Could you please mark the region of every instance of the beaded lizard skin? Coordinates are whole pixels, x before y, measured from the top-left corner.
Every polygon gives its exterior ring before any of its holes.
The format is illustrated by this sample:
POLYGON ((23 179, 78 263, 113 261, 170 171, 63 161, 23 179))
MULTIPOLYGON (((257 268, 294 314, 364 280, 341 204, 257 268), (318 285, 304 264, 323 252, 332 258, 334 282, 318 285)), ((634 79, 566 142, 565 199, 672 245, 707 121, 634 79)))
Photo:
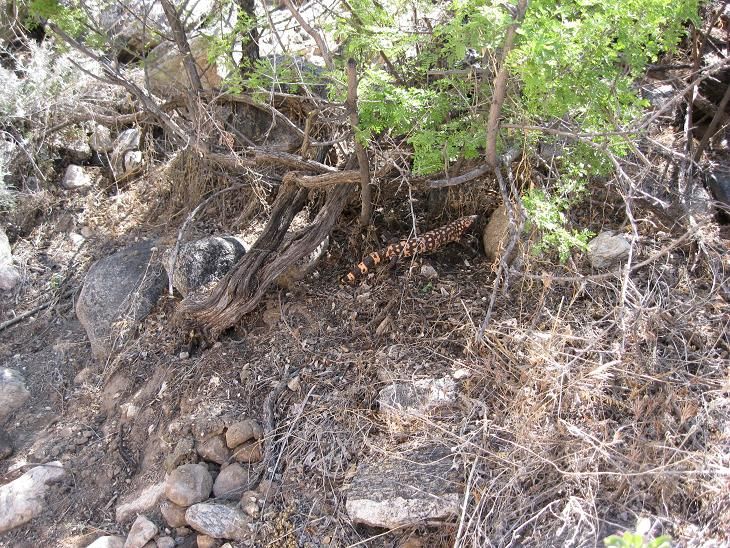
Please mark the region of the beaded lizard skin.
POLYGON ((460 218, 444 226, 425 233, 417 238, 409 240, 401 240, 400 242, 391 244, 381 250, 371 253, 367 256, 343 278, 343 283, 354 284, 365 276, 380 263, 386 260, 393 261, 401 257, 410 257, 418 253, 427 253, 438 249, 448 243, 460 240, 463 235, 474 223, 478 216, 474 215, 460 218))

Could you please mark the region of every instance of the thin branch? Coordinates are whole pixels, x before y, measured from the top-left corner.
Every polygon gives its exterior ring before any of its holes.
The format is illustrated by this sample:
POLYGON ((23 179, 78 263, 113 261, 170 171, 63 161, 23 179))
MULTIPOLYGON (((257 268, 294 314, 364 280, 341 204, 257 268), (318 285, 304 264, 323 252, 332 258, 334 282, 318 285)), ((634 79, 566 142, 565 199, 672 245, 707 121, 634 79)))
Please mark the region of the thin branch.
POLYGON ((172 30, 175 43, 183 58, 183 63, 189 78, 192 89, 188 88, 187 92, 191 92, 197 95, 201 92, 203 88, 190 47, 185 30, 176 11, 170 0, 160 0, 164 12, 168 22, 172 30))
MULTIPOLYGON (((355 151, 358 159, 361 183, 361 214, 359 220, 360 227, 368 226, 372 212, 372 199, 371 195, 369 165, 367 154, 361 143, 359 142, 356 134, 354 140, 355 151)), ((347 70, 348 93, 346 101, 352 128, 355 129, 359 123, 357 109, 357 82, 356 67, 354 59, 348 59, 347 70)))
POLYGON ((79 288, 75 288, 67 291, 57 298, 50 300, 27 311, 20 314, 15 317, 0 324, 0 331, 2 331, 47 308, 73 295, 79 288))
POLYGON ((291 0, 283 0, 283 1, 287 8, 305 32, 313 38, 319 48, 327 69, 333 69, 334 65, 331 54, 321 34, 308 24, 291 0))
POLYGON ((499 70, 494 81, 494 89, 487 124, 486 149, 486 163, 494 169, 498 169, 497 144, 499 121, 501 114, 502 106, 506 97, 506 93, 508 74, 506 59, 513 46, 517 28, 524 18, 528 3, 528 0, 519 0, 513 22, 508 28, 506 34, 502 54, 502 59, 499 70))

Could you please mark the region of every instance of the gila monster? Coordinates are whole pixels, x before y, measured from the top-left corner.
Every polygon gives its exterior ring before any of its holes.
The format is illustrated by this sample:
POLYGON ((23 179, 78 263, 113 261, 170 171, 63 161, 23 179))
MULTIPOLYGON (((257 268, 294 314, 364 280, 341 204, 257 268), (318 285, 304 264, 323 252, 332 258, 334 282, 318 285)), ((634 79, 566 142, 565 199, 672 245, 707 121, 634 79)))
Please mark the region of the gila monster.
POLYGON ((391 244, 384 248, 367 256, 343 278, 343 283, 354 284, 380 263, 386 260, 396 260, 400 257, 409 257, 419 253, 425 253, 435 251, 446 244, 460 240, 463 235, 474 223, 478 215, 462 217, 441 227, 425 233, 417 238, 409 240, 401 240, 400 242, 391 244))

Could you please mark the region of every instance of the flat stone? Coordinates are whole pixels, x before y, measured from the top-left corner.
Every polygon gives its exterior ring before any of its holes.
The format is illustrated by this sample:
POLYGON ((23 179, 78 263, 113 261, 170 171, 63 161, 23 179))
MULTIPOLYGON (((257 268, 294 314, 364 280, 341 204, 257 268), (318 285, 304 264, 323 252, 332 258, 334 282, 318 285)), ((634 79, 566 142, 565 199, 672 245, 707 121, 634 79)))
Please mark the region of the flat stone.
POLYGON ((461 496, 459 479, 451 477, 453 456, 446 447, 427 446, 407 451, 401 455, 377 453, 359 466, 348 491, 346 509, 353 522, 371 526, 392 529, 419 525, 427 521, 453 520, 458 514, 461 496))
POLYGON ((191 506, 186 512, 186 520, 189 526, 200 533, 216 538, 228 539, 241 541, 249 538, 252 534, 248 526, 252 521, 238 508, 217 504, 202 503, 191 506))
POLYGON ((388 421, 392 423, 408 423, 418 419, 426 419, 435 412, 453 406, 456 401, 456 387, 455 382, 450 376, 439 379, 421 379, 411 382, 397 382, 383 388, 378 396, 379 410, 381 415, 388 421))
POLYGON ((64 477, 65 471, 59 461, 53 461, 44 466, 34 467, 18 478, 0 487, 0 534, 4 533, 28 522, 41 513, 45 507, 45 496, 47 483, 64 477))
POLYGON ((153 510, 157 504, 164 495, 165 485, 164 481, 147 487, 138 494, 134 493, 126 498, 124 502, 119 504, 116 509, 115 516, 117 523, 123 523, 135 515, 153 510))
POLYGON ((158 531, 158 527, 151 521, 143 515, 139 515, 133 524, 130 530, 123 548, 143 548, 148 542, 154 538, 158 531))
POLYGON ((168 499, 177 505, 186 507, 201 501, 205 500, 209 497, 213 484, 213 480, 207 468, 204 464, 187 464, 179 467, 171 473, 166 482, 165 493, 168 499))

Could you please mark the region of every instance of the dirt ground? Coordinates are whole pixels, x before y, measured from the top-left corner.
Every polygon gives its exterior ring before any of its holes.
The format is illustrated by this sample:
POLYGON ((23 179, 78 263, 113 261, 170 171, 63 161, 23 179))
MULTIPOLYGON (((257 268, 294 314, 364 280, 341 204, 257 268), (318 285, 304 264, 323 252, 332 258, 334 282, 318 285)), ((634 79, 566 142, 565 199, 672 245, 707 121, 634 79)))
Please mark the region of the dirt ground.
MULTIPOLYGON (((30 196, 11 216, 9 234, 24 272, 24 286, 0 299, 0 317, 10 318, 54 298, 57 303, 0 332, 0 364, 21 370, 33 395, 6 423, 16 454, 0 463, 1 482, 10 481, 35 464, 60 459, 71 473, 53 488, 45 514, 0 538, 0 546, 85 546, 100 534, 126 533, 131 522, 116 523, 116 505, 165 477, 164 459, 200 420, 226 416, 260 418, 265 397, 282 378, 296 378, 276 405, 275 453, 282 492, 260 519, 256 546, 598 546, 606 535, 634 527, 641 516, 651 519, 652 534, 668 533, 683 546, 729 546, 730 502, 728 495, 728 303, 720 285, 727 282, 727 235, 711 220, 705 227, 705 249, 686 239, 672 214, 637 201, 634 212, 638 230, 633 264, 658 256, 626 278, 620 271, 588 280, 573 278, 576 272, 595 274, 581 254, 562 266, 550 256, 525 253, 497 298, 482 340, 477 335, 492 298, 496 270, 483 256, 479 232, 432 255, 379 274, 354 288, 340 286, 339 279, 359 256, 347 225, 337 226, 329 252, 307 278, 286 289, 272 289, 262 305, 213 345, 201 345, 182 325, 175 313, 178 297, 163 297, 124 351, 101 364, 92 360, 88 340, 74 313, 73 300, 91 263, 141 236, 156 235, 164 247, 176 234, 173 224, 152 223, 155 190, 142 179, 123 190, 99 189, 83 196, 48 190, 30 196), (464 484, 464 512, 452 523, 387 532, 351 524, 344 507, 348 484, 359 462, 371 455, 394 453, 426 440, 450 447, 464 484), (377 392, 393 382, 445 377, 457 379, 458 397, 454 409, 394 435, 377 413, 377 392), (440 277, 431 281, 418 274, 421 262, 433 265, 440 277)), ((573 220, 597 233, 604 228, 621 229, 623 205, 618 196, 601 186, 573 220)), ((194 234, 241 231, 236 205, 220 203, 198 221, 194 234)), ((392 223, 403 203, 397 191, 375 220, 384 240, 408 228, 392 223)), ((453 213, 460 208, 462 199, 455 192, 446 199, 453 213)), ((482 215, 497 205, 483 200, 482 215)), ((162 525, 159 512, 146 514, 162 525)))

